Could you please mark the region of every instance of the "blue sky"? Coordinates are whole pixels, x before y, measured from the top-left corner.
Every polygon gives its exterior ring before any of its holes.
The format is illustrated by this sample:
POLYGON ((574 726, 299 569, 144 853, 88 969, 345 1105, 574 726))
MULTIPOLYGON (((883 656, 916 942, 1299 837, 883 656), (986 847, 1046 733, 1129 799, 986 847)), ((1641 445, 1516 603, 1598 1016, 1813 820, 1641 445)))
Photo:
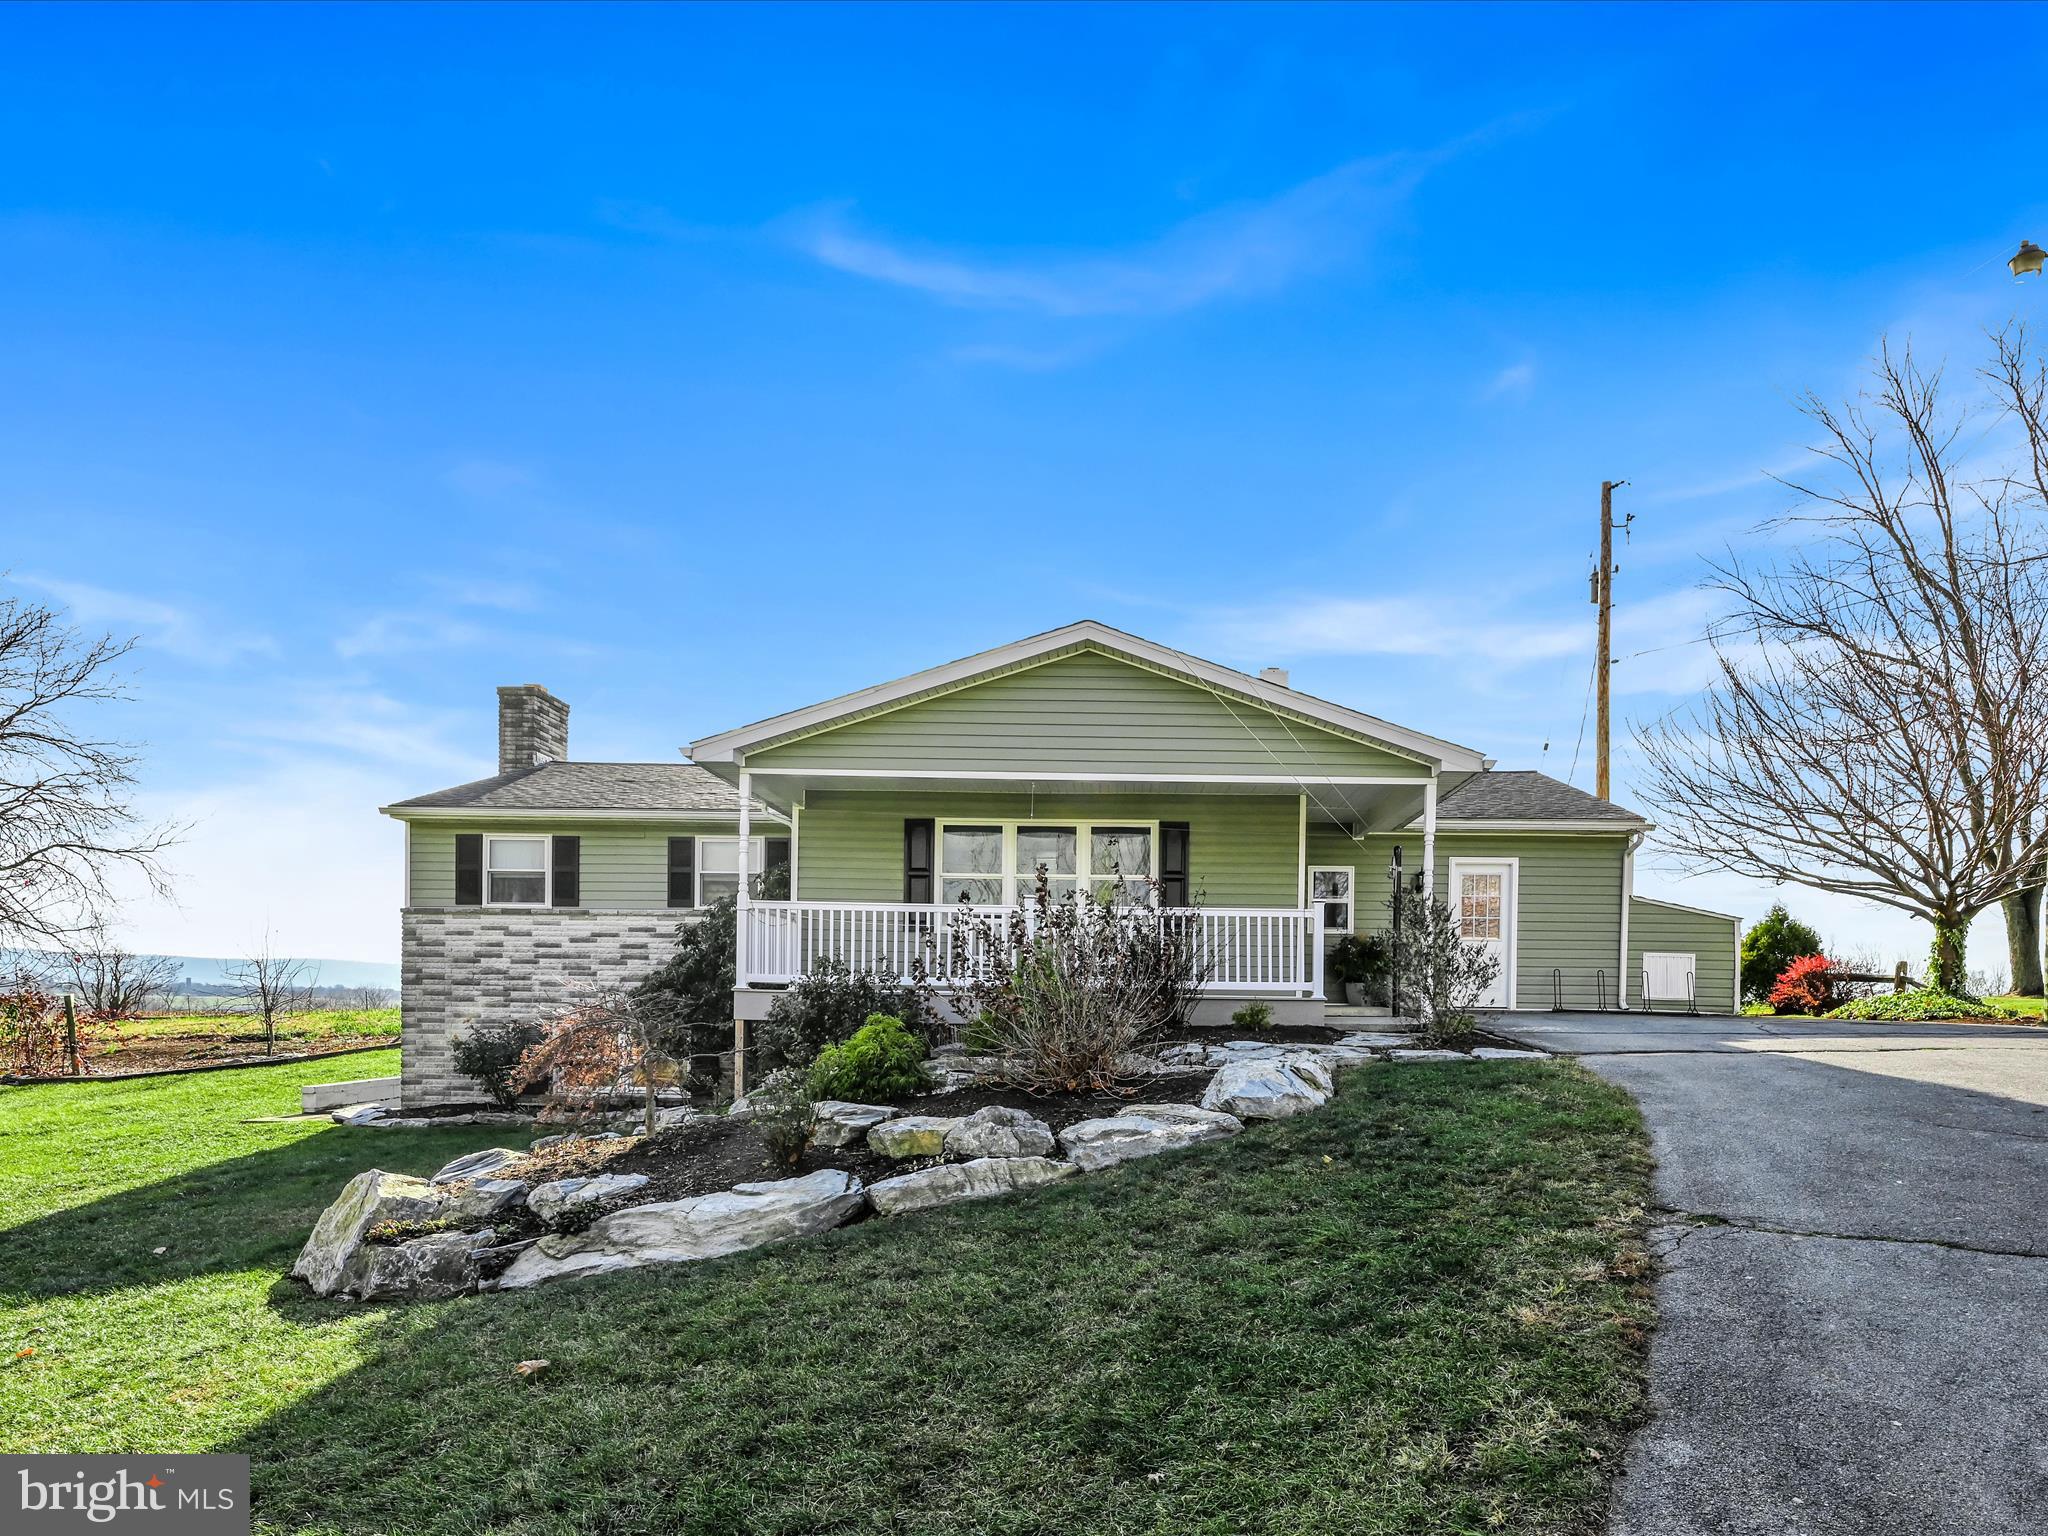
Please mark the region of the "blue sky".
MULTIPOLYGON (((1621 718, 1659 714, 1699 682, 1700 560, 1786 503, 1764 474, 1800 461, 1799 391, 1841 395, 1884 333, 1969 369, 1980 328, 2044 305, 2001 267, 2016 240, 2048 231, 2036 83, 2048 75, 2048 15, 2023 7, 857 8, 14 8, 0 12, 0 559, 14 588, 143 639, 118 731, 147 743, 146 806, 190 822, 177 907, 135 904, 128 933, 151 949, 234 954, 268 927, 301 953, 394 959, 400 835, 375 805, 490 771, 494 684, 539 680, 572 702, 575 755, 662 759, 693 737, 1086 615, 1245 667, 1289 665, 1298 685, 1566 777, 1583 713, 1593 627, 1585 584, 1603 476, 1640 518, 1618 582, 1621 718)), ((1919 957, 1926 936, 1904 920, 1801 897, 1839 941, 1919 957)), ((1643 887, 1755 915, 1772 893, 1723 879, 1681 883, 1652 860, 1643 887)), ((1994 918, 1972 959, 2002 963, 1994 918)))

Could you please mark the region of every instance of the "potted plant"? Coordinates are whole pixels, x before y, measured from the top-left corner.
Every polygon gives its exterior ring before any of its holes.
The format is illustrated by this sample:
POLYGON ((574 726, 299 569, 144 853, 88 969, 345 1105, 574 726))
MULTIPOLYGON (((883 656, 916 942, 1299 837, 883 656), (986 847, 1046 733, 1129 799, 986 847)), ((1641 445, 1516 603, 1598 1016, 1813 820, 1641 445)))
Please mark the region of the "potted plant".
POLYGON ((1387 997, 1386 983, 1390 960, 1386 937, 1378 932, 1362 937, 1346 934, 1333 947, 1327 963, 1329 975, 1342 985, 1346 1004, 1354 1007, 1368 1004, 1383 1005, 1387 997))

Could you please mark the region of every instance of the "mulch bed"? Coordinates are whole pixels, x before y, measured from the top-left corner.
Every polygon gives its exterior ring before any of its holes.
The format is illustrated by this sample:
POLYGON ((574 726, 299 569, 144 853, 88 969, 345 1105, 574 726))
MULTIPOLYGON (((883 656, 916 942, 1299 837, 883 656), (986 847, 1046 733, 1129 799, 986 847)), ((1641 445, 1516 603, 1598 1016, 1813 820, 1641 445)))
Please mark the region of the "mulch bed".
POLYGON ((317 1041, 279 1042, 275 1054, 264 1054, 259 1041, 208 1036, 180 1037, 123 1041, 115 1051, 88 1043, 81 1048, 88 1070, 78 1077, 63 1073, 36 1076, 8 1075, 0 1078, 0 1084, 21 1085, 55 1082, 91 1082, 275 1064, 392 1048, 400 1044, 396 1036, 330 1036, 317 1041))

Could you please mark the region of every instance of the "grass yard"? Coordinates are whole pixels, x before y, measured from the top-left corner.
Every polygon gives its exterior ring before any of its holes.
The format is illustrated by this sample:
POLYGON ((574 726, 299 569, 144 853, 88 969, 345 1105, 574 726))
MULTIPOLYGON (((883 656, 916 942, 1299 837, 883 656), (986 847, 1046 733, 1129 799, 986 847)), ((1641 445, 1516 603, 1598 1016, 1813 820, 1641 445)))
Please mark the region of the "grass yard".
MULTIPOLYGON (((107 1027, 107 1032, 120 1038, 144 1040, 206 1036, 262 1042, 261 1020, 239 1013, 193 1014, 125 1020, 107 1027)), ((400 1035, 400 1010, 393 1008, 360 1010, 316 1010, 280 1018, 276 1029, 279 1040, 324 1040, 340 1037, 386 1036, 395 1039, 400 1035)))
MULTIPOLYGON (((313 1219, 349 1175, 374 1163, 420 1173, 494 1138, 490 1128, 382 1132, 249 1119, 289 1111, 299 1084, 337 1075, 318 1062, 179 1078, 0 1090, 0 1451, 240 1449, 254 1458, 257 1529, 268 1532, 935 1533, 1596 1532, 1625 1435, 1642 1412, 1641 1349, 1651 1311, 1640 1244, 1649 1161, 1639 1119, 1623 1094, 1568 1065, 1381 1066, 1347 1074, 1326 1111, 1007 1200, 858 1225, 809 1242, 712 1261, 405 1309, 314 1302, 282 1278, 313 1219), (510 1373, 533 1356, 554 1364, 531 1384, 510 1373)), ((362 1076, 396 1071, 396 1052, 344 1058, 362 1076)))

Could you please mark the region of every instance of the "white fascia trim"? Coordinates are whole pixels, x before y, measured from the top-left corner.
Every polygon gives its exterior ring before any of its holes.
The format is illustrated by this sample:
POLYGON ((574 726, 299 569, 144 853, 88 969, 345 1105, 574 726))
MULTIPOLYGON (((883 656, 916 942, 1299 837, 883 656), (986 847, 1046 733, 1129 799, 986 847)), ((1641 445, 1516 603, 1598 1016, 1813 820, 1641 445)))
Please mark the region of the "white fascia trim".
POLYGON ((1739 915, 1704 909, 1659 898, 1649 897, 1631 892, 1631 899, 1662 907, 1695 915, 1729 921, 1738 925, 1741 921, 1739 915))
MULTIPOLYGON (((403 822, 445 820, 476 822, 502 820, 532 820, 557 822, 622 821, 653 824, 690 823, 738 824, 739 812, 599 809, 550 809, 490 807, 405 807, 393 805, 379 808, 379 813, 403 822)), ((752 815, 783 823, 785 818, 773 811, 755 810, 752 815)))
POLYGON ((1398 777, 1276 774, 1258 775, 1194 775, 1171 772, 1032 771, 986 770, 967 768, 921 769, 882 768, 878 769, 777 768, 752 766, 748 770, 754 778, 956 780, 1029 783, 1076 782, 1265 785, 1299 795, 1302 783, 1336 786, 1422 787, 1431 782, 1426 774, 1398 777))
POLYGON ((1485 759, 1478 752, 1142 639, 1094 621, 1083 621, 697 741, 689 746, 687 756, 701 765, 734 761, 735 754, 769 740, 812 729, 847 716, 878 709, 1077 645, 1092 644, 1109 653, 1178 673, 1266 705, 1357 734, 1422 758, 1428 765, 1453 771, 1479 771, 1485 759))
MULTIPOLYGON (((1648 823, 1617 823, 1610 820, 1585 821, 1493 820, 1455 820, 1438 816, 1436 831, 1439 836, 1469 833, 1601 834, 1619 837, 1640 835, 1652 829, 1648 823)), ((1418 819, 1398 830, 1416 832, 1423 830, 1418 819)))

